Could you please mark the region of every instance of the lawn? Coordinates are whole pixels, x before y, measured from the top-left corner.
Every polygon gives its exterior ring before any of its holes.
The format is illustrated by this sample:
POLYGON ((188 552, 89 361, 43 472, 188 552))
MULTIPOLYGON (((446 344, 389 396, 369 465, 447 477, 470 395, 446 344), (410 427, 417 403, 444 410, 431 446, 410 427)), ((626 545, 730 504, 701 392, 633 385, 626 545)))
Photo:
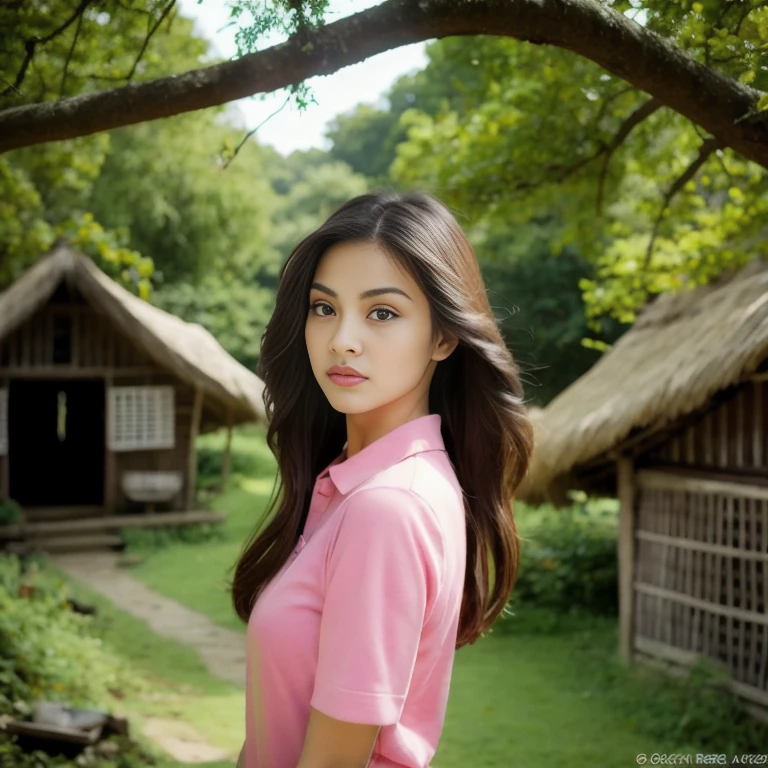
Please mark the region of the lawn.
MULTIPOLYGON (((536 612, 527 608, 494 632, 457 652, 444 733, 433 764, 434 768, 508 768, 513 765, 528 768, 610 768, 635 764, 638 752, 675 752, 675 745, 652 742, 635 732, 633 720, 622 716, 589 672, 616 648, 616 621, 589 618, 575 623, 569 632, 550 633, 535 631, 536 612)), ((223 541, 203 544, 176 544, 151 554, 132 572, 149 586, 210 617, 220 625, 245 631, 231 606, 224 584, 245 540, 267 504, 274 477, 275 464, 258 429, 234 435, 234 451, 253 451, 255 471, 251 476, 235 478, 227 492, 216 498, 210 506, 227 513, 223 541)), ((241 717, 242 700, 212 686, 210 696, 216 705, 211 705, 207 695, 187 708, 192 718, 206 727, 213 741, 228 738, 224 724, 219 735, 217 721, 241 717), (219 717, 211 719, 208 713, 218 707, 219 717)), ((178 667, 173 673, 182 681, 187 673, 178 667)), ((159 668, 168 668, 177 663, 170 657, 159 668)), ((209 436, 206 444, 213 444, 220 436, 209 436)), ((192 672, 189 660, 184 666, 192 672)))

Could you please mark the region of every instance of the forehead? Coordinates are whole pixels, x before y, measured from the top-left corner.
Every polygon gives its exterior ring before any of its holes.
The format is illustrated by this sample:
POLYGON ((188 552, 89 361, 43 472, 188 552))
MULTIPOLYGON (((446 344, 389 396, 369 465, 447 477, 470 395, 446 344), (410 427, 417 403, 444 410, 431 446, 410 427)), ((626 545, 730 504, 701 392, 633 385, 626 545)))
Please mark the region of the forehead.
POLYGON ((386 280, 389 285, 416 287, 416 283, 407 271, 403 268, 377 244, 366 242, 346 242, 336 244, 327 249, 318 263, 314 276, 315 280, 328 284, 332 282, 339 285, 331 285, 332 288, 350 286, 361 290, 378 287, 386 280))

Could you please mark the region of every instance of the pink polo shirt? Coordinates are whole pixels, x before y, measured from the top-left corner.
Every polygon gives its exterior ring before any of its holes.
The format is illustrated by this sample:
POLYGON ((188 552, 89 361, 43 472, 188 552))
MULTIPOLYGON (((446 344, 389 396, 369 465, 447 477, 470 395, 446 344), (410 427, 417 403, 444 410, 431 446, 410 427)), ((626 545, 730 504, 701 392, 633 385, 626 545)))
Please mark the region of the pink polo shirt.
POLYGON ((254 604, 247 630, 245 768, 296 768, 303 747, 311 706, 332 717, 350 722, 381 725, 369 764, 370 768, 427 768, 435 753, 444 722, 451 679, 466 564, 466 540, 463 495, 441 435, 441 415, 429 414, 401 425, 347 459, 345 450, 317 476, 305 528, 293 553, 254 604))

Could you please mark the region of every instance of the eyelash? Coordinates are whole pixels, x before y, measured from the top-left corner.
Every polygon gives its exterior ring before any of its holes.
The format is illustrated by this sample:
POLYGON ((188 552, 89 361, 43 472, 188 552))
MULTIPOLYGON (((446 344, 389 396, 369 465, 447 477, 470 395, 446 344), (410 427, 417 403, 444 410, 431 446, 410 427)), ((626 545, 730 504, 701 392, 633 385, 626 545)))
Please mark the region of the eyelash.
MULTIPOLYGON (((394 319, 400 316, 391 310, 386 308, 381 307, 372 309, 371 312, 381 311, 390 313, 393 317, 386 320, 375 320, 375 322, 380 323, 385 323, 389 322, 394 319)), ((316 302, 309 305, 309 313, 319 306, 331 306, 324 302, 316 302)), ((327 315, 323 316, 315 314, 316 317, 328 317, 327 315)))

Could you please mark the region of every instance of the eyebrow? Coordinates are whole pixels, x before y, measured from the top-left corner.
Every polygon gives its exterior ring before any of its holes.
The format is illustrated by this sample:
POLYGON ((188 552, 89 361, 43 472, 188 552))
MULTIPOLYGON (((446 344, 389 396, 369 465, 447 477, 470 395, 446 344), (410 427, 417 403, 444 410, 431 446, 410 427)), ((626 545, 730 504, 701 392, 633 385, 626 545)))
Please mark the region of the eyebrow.
MULTIPOLYGON (((386 294, 399 294, 412 301, 411 297, 407 295, 404 291, 396 287, 391 286, 389 287, 385 287, 370 289, 361 293, 359 297, 361 301, 367 298, 373 297, 386 294)), ((317 282, 313 282, 311 288, 319 290, 329 295, 334 298, 337 298, 338 294, 331 289, 317 282)))

